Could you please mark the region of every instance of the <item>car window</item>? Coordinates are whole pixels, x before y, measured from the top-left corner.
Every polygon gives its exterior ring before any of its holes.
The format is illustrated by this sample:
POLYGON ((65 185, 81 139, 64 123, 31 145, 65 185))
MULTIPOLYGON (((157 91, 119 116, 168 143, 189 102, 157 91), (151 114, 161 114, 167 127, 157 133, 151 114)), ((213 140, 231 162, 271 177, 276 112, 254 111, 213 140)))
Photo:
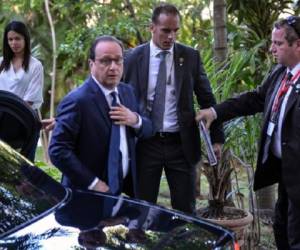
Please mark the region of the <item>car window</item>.
POLYGON ((19 228, 27 222, 34 218, 36 219, 41 215, 61 202, 66 195, 65 189, 57 183, 50 177, 38 168, 34 166, 27 160, 0 140, 0 236, 12 230, 19 228))

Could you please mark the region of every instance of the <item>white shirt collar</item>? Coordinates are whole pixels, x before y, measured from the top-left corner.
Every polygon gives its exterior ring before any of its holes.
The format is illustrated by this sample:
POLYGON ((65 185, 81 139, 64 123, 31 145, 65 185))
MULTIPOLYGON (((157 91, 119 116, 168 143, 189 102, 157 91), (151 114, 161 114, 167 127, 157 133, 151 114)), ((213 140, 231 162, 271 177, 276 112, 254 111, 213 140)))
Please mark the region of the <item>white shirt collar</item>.
MULTIPOLYGON (((150 57, 156 57, 162 50, 163 52, 163 50, 155 45, 152 39, 151 38, 150 45, 150 57)), ((169 51, 170 55, 174 54, 173 53, 173 51, 174 45, 171 45, 173 46, 169 49, 165 51, 169 51)))
POLYGON ((300 69, 300 61, 292 70, 288 69, 287 68, 287 73, 291 72, 294 77, 295 73, 296 75, 297 73, 300 69))
POLYGON ((119 93, 118 92, 118 90, 116 86, 114 89, 109 89, 105 88, 102 84, 98 82, 96 78, 91 74, 91 75, 93 79, 97 84, 99 86, 103 93, 106 97, 108 96, 113 92, 119 93))

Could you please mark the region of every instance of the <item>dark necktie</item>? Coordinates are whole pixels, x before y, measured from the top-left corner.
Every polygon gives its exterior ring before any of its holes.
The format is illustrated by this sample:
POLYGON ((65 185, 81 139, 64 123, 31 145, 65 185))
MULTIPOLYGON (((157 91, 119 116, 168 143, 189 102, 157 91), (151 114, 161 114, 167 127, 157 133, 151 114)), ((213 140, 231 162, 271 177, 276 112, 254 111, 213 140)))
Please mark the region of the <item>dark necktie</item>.
MULTIPOLYGON (((120 194, 122 190, 122 182, 123 178, 122 167, 122 156, 120 150, 120 127, 119 125, 115 125, 113 121, 112 122, 110 141, 109 149, 108 164, 108 185, 111 193, 114 194, 120 194)), ((117 95, 116 91, 111 93, 112 99, 112 105, 110 106, 117 106, 117 95)))
POLYGON ((277 94, 275 97, 271 112, 271 121, 277 124, 282 103, 287 92, 289 88, 289 87, 292 83, 291 79, 292 79, 293 76, 291 72, 289 72, 285 77, 282 82, 277 94))
POLYGON ((284 78, 281 83, 274 100, 273 103, 270 115, 270 121, 268 125, 268 130, 270 129, 270 125, 273 124, 272 126, 275 126, 270 130, 272 130, 271 135, 268 135, 269 131, 267 133, 266 139, 265 141, 263 154, 262 163, 266 162, 267 158, 268 158, 270 145, 272 140, 272 136, 274 135, 274 132, 277 128, 278 121, 282 103, 283 103, 284 98, 289 88, 289 87, 293 82, 291 81, 293 76, 291 72, 289 72, 284 78))
POLYGON ((159 55, 160 57, 160 62, 159 69, 157 77, 157 81, 155 89, 155 93, 153 103, 151 114, 151 119, 153 123, 154 129, 157 133, 157 131, 162 131, 163 127, 163 120, 165 108, 166 83, 167 79, 166 68, 166 59, 165 61, 166 55, 170 52, 166 51, 161 51, 159 55))

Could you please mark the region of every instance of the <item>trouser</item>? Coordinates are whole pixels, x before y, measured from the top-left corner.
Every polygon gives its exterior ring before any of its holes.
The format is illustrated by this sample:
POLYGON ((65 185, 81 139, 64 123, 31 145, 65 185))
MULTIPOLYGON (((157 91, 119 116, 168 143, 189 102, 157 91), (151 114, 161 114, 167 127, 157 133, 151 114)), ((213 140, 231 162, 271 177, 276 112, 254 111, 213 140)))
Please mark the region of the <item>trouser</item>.
POLYGON ((273 227, 276 245, 279 250, 299 250, 300 248, 300 206, 294 201, 289 198, 285 188, 285 185, 281 182, 278 187, 278 199, 275 208, 275 215, 273 227))
POLYGON ((179 133, 158 133, 152 138, 144 140, 138 142, 137 147, 137 158, 138 180, 138 198, 154 203, 158 202, 157 200, 162 172, 164 169, 170 190, 171 204, 173 208, 184 212, 191 213, 195 213, 195 166, 191 166, 185 158, 179 133))

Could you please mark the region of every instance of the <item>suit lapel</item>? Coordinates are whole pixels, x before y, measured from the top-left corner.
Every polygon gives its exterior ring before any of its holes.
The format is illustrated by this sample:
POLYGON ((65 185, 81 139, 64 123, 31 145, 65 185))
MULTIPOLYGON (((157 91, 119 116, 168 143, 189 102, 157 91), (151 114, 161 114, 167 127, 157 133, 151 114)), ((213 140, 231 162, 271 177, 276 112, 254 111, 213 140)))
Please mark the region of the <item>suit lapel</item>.
POLYGON ((91 76, 88 81, 89 86, 92 90, 93 95, 92 96, 92 100, 95 104, 97 108, 100 112, 106 125, 110 128, 111 126, 111 119, 110 119, 108 114, 109 110, 109 107, 105 97, 103 93, 97 84, 93 79, 91 76))
MULTIPOLYGON (((132 102, 131 101, 128 92, 120 83, 118 86, 117 85, 119 96, 118 94, 121 104, 130 109, 131 109, 132 102)), ((129 127, 125 125, 126 133, 127 142, 129 142, 129 127)), ((131 154, 130 149, 130 147, 128 147, 129 151, 129 155, 131 154)))
POLYGON ((275 84, 274 90, 271 95, 271 99, 270 97, 268 104, 266 111, 265 119, 268 119, 274 100, 279 88, 284 76, 285 76, 285 71, 283 71, 279 76, 277 79, 276 86, 275 84))
POLYGON ((128 100, 128 98, 126 92, 122 86, 118 85, 117 87, 119 95, 118 94, 121 104, 127 107, 129 107, 128 100))
POLYGON ((183 78, 184 58, 185 60, 184 55, 182 49, 180 49, 179 45, 175 43, 174 46, 174 63, 175 79, 176 98, 177 102, 179 100, 181 89, 183 82, 183 78))
POLYGON ((284 113, 283 120, 284 120, 287 114, 297 99, 299 95, 300 94, 296 92, 296 90, 295 86, 298 84, 300 84, 300 80, 299 77, 297 81, 292 87, 292 89, 286 105, 286 108, 284 113))
POLYGON ((142 101, 146 108, 147 99, 148 85, 149 67, 150 51, 150 47, 149 43, 146 45, 145 45, 137 60, 137 66, 139 89, 140 96, 140 100, 138 101, 142 101), (138 69, 139 67, 140 69, 140 70, 138 69))

